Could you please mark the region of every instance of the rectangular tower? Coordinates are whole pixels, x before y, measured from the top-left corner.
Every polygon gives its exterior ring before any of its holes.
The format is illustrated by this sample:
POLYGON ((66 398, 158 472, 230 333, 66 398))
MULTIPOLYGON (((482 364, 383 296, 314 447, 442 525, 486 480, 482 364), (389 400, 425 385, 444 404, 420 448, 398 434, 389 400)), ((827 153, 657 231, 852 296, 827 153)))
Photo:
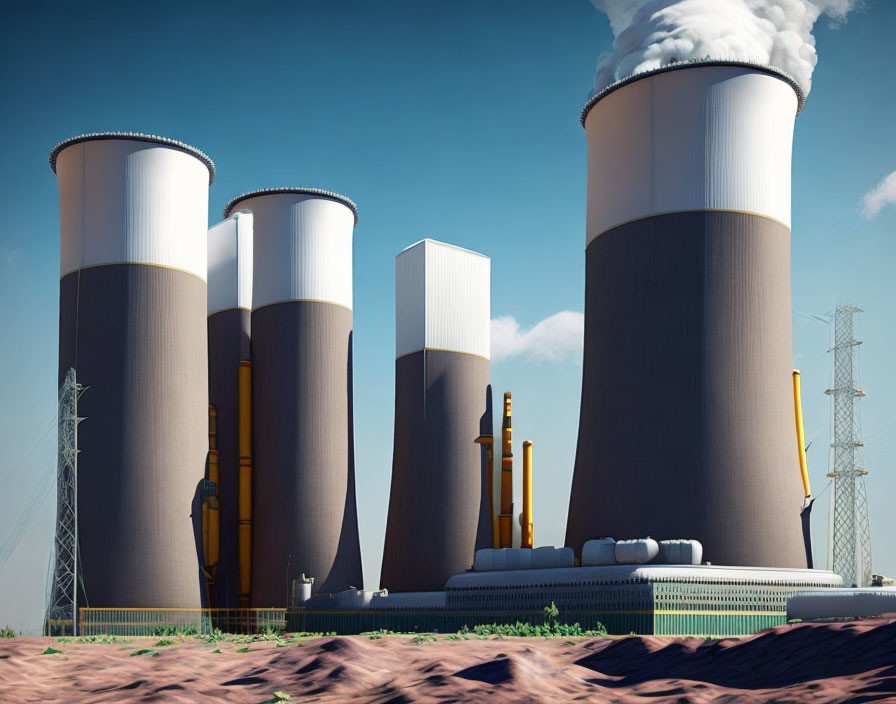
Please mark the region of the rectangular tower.
POLYGON ((488 505, 485 469, 476 437, 493 434, 489 377, 490 331, 490 259, 480 254, 428 238, 404 250, 396 258, 396 392, 392 482, 380 586, 395 591, 421 591, 442 589, 449 575, 471 568, 476 549, 492 546, 492 523, 488 505))
POLYGON ((252 294, 253 244, 252 230, 253 216, 249 211, 239 211, 208 230, 208 287, 209 403, 215 407, 217 415, 217 447, 219 454, 220 551, 216 579, 216 607, 233 608, 238 607, 239 579, 238 531, 239 515, 239 469, 240 461, 239 438, 239 368, 241 362, 251 361, 250 341, 252 294))

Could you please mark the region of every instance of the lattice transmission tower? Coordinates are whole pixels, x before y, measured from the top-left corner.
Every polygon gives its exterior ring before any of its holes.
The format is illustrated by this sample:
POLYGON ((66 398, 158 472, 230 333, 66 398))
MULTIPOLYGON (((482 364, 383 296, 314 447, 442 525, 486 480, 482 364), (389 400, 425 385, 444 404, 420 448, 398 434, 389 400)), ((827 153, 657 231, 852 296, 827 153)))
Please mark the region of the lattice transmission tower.
POLYGON ((829 477, 833 478, 833 492, 831 498, 832 522, 832 534, 829 548, 832 570, 843 578, 844 586, 868 586, 871 582, 871 548, 864 477, 866 475, 858 400, 865 395, 859 384, 858 373, 858 346, 862 342, 855 338, 855 315, 863 310, 849 303, 837 305, 833 315, 833 346, 829 351, 833 353, 833 384, 826 392, 832 398, 832 427, 829 477))
POLYGON ((72 633, 77 636, 77 617, 79 602, 79 590, 83 595, 83 581, 81 577, 80 555, 78 547, 77 468, 78 449, 77 444, 78 425, 84 419, 78 417, 78 400, 84 389, 77 381, 74 368, 69 370, 59 392, 58 411, 57 509, 57 516, 52 573, 49 591, 45 625, 45 631, 48 635, 62 624, 72 623, 72 633))

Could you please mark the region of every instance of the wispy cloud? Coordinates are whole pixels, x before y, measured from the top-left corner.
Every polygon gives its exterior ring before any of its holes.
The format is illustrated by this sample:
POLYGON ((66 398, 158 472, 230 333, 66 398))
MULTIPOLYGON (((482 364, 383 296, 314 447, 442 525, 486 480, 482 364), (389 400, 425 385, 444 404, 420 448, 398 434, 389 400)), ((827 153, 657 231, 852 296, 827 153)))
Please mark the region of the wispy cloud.
POLYGON ((21 245, 15 246, 5 246, 0 249, 0 264, 6 265, 10 265, 20 260, 23 254, 23 249, 21 245))
POLYGON ((501 316, 491 320, 491 359, 498 360, 516 357, 525 357, 541 362, 558 363, 571 356, 580 355, 583 346, 584 318, 583 313, 572 311, 562 311, 544 319, 532 326, 523 328, 513 316, 501 316))
POLYGON ((896 203, 896 171, 894 171, 881 180, 879 184, 865 195, 862 201, 861 211, 864 217, 870 220, 877 216, 885 206, 896 203))

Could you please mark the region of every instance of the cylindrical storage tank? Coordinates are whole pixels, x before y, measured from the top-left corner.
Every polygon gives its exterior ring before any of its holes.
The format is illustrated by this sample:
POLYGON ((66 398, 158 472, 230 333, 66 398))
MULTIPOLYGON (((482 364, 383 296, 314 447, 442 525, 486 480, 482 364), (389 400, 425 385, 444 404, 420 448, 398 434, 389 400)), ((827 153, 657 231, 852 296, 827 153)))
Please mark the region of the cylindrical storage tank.
POLYGON ((615 558, 617 563, 622 564, 644 564, 650 562, 656 558, 659 552, 659 547, 656 541, 650 538, 643 539, 623 540, 615 542, 615 558))
POLYGON ((589 540, 584 543, 581 554, 581 562, 582 566, 600 566, 616 564, 615 552, 616 546, 616 541, 612 538, 602 538, 589 540))
POLYGON ((221 526, 219 559, 215 584, 215 607, 234 608, 239 606, 238 506, 239 490, 239 365, 241 361, 250 361, 250 322, 252 299, 252 214, 246 211, 236 213, 208 230, 208 327, 209 403, 217 408, 217 439, 219 454, 219 483, 218 492, 221 526))
POLYGON ((426 239, 404 250, 396 258, 396 377, 394 441, 392 479, 380 585, 394 592, 440 590, 450 575, 470 569, 476 549, 490 547, 492 539, 483 453, 475 441, 479 435, 492 435, 491 392, 489 383, 490 325, 490 258, 446 243, 426 239))
POLYGON ((86 602, 92 607, 198 607, 202 604, 199 573, 202 543, 199 489, 204 477, 208 448, 208 372, 206 344, 208 188, 214 177, 214 165, 204 153, 177 141, 133 133, 104 133, 79 136, 56 145, 49 161, 58 178, 60 203, 60 277, 59 382, 73 366, 79 383, 88 388, 79 400, 78 469, 79 554, 86 602))
POLYGON ((668 540, 659 541, 659 552, 654 562, 662 564, 678 564, 699 565, 702 561, 702 546, 700 542, 695 540, 678 539, 668 540))
POLYGON ((352 237, 357 218, 357 206, 346 197, 319 189, 285 188, 254 191, 237 197, 225 207, 225 218, 238 209, 253 213, 253 287, 251 316, 253 379, 253 512, 251 598, 252 607, 285 607, 289 598, 287 585, 301 573, 314 578, 314 592, 333 593, 363 584, 355 496, 352 398, 352 237))
POLYGON ((532 569, 532 555, 533 551, 531 549, 513 548, 508 548, 506 551, 506 569, 511 570, 532 569))
POLYGON ((675 65, 620 81, 593 97, 583 112, 588 148, 585 334, 579 435, 565 542, 578 552, 589 537, 611 534, 624 539, 649 534, 664 539, 687 535, 699 540, 713 564, 806 568, 799 511, 802 498, 792 418, 791 370, 790 217, 791 146, 794 121, 803 96, 791 78, 767 67, 706 62, 675 65))
POLYGON ((562 568, 574 566, 574 555, 572 550, 566 547, 556 548, 552 546, 543 546, 531 550, 531 565, 532 569, 562 568))
POLYGON ((312 594, 313 579, 301 579, 298 583, 298 603, 303 604, 311 598, 312 594))

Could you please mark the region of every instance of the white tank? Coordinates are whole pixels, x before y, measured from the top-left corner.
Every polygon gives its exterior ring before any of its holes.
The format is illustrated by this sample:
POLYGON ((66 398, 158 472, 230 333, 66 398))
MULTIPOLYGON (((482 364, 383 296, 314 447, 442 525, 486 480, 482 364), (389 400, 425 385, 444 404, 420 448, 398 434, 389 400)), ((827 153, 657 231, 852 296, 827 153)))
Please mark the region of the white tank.
POLYGON ((656 558, 659 552, 659 547, 656 541, 648 537, 648 538, 618 541, 615 546, 615 554, 616 562, 623 564, 644 564, 650 562, 656 558))
POLYGON ((531 569, 538 569, 570 567, 574 566, 574 555, 572 549, 567 547, 556 548, 553 546, 542 546, 532 550, 531 563, 531 569))
POLYGON ((698 540, 676 539, 674 540, 664 540, 659 542, 659 552, 655 562, 662 564, 683 564, 698 565, 702 563, 703 546, 698 540))
POLYGON ((586 541, 583 547, 581 564, 584 566, 592 566, 611 565, 616 564, 616 542, 613 538, 605 537, 586 541))
POLYGON ((474 565, 474 571, 490 571, 494 569, 494 553, 497 552, 493 549, 480 549, 475 552, 474 565))
POLYGON ((378 595, 381 593, 368 590, 350 589, 334 594, 334 606, 338 609, 348 609, 348 610, 369 608, 372 599, 375 594, 378 595))
POLYGON ((506 551, 506 565, 505 569, 510 570, 524 570, 532 568, 532 549, 508 548, 506 551))

